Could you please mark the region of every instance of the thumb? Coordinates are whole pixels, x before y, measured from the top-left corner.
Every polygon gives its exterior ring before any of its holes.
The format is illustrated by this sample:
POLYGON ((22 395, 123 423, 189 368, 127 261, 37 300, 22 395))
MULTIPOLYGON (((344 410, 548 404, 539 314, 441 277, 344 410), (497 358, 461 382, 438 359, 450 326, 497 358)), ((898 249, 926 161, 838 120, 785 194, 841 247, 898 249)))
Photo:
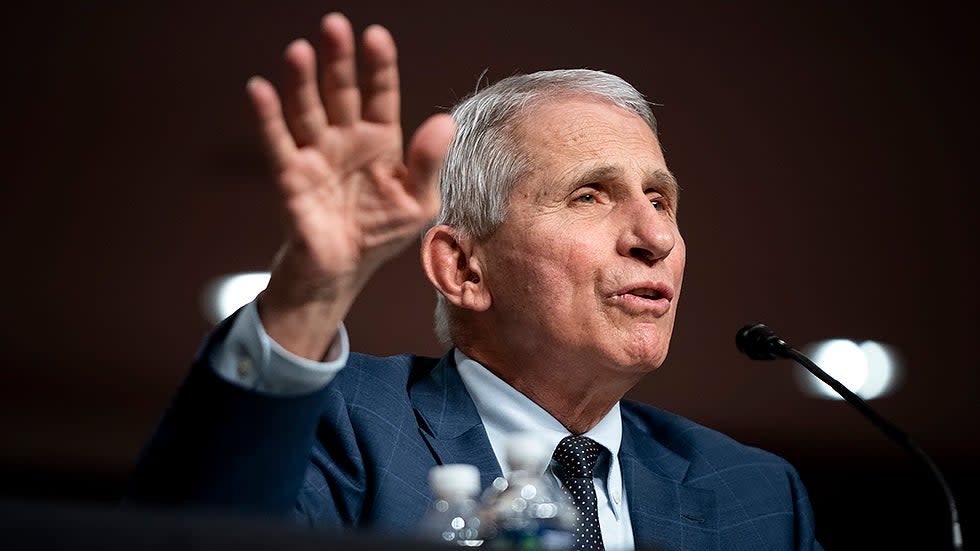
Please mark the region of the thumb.
POLYGON ((407 162, 409 190, 424 203, 432 203, 434 212, 438 207, 439 198, 438 182, 441 170, 450 144, 455 134, 455 124, 451 116, 447 114, 437 114, 428 118, 417 130, 412 139, 407 152, 407 162))

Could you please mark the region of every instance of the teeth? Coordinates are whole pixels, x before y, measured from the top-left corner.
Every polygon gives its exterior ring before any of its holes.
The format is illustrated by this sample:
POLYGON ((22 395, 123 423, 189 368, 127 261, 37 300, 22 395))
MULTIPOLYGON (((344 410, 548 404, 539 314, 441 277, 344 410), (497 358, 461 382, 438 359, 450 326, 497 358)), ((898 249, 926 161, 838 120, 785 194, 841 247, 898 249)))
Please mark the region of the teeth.
POLYGON ((660 293, 656 291, 652 290, 642 290, 635 290, 630 293, 644 298, 651 299, 656 299, 660 298, 660 293))

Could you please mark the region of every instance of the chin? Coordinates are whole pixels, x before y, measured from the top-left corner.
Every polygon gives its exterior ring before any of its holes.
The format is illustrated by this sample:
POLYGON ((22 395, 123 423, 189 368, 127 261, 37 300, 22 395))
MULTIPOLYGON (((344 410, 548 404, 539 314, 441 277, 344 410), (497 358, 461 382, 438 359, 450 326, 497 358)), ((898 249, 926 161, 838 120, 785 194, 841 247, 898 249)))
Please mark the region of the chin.
POLYGON ((650 357, 634 358, 631 363, 624 367, 623 371, 629 373, 642 375, 655 371, 662 365, 666 355, 659 355, 655 357, 650 357))
POLYGON ((666 350, 643 350, 632 347, 624 347, 615 350, 609 349, 597 356, 595 365, 604 365, 609 373, 615 373, 623 375, 642 375, 653 371, 660 367, 666 356, 666 350))
POLYGON ((627 371, 637 373, 646 373, 654 371, 662 365, 667 357, 669 340, 669 335, 666 339, 646 334, 644 338, 633 339, 623 345, 619 355, 622 360, 618 363, 627 371))

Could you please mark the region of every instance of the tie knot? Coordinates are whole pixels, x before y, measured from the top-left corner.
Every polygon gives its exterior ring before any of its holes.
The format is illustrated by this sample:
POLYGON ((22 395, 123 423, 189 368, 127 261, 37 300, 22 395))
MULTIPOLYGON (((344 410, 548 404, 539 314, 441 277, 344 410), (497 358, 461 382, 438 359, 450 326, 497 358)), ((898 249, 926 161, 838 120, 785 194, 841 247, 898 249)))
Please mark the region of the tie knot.
POLYGON ((576 436, 570 435, 560 441, 553 455, 553 459, 560 465, 567 476, 579 478, 592 478, 600 454, 602 449, 601 445, 590 438, 580 435, 576 436))

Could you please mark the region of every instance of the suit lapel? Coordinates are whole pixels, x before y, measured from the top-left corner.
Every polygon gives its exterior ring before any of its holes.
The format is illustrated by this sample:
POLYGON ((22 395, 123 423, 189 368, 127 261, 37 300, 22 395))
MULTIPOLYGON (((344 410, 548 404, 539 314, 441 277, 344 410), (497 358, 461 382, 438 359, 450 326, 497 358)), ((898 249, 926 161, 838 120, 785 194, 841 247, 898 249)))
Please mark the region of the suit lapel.
POLYGON ((637 543, 658 550, 675 550, 696 551, 718 549, 715 497, 712 491, 694 487, 683 483, 690 462, 661 444, 635 421, 623 413, 623 437, 620 458, 634 538, 637 543))
POLYGON ((419 380, 410 390, 410 397, 419 422, 420 432, 434 454, 439 464, 464 463, 476 466, 481 474, 481 486, 486 489, 502 473, 477 410, 458 373, 453 356, 454 351, 450 350, 438 363, 427 376, 419 380))
MULTIPOLYGON (((623 419, 623 438, 620 457, 634 538, 640 548, 661 550, 714 551, 719 548, 715 494, 711 491, 683 483, 691 462, 661 444, 644 428, 644 424, 630 416, 624 408, 623 419)), ((482 487, 486 488, 502 473, 477 410, 456 369, 453 351, 449 351, 431 371, 412 386, 409 393, 419 424, 420 433, 432 451, 438 464, 464 463, 476 466, 480 470, 482 487)))

